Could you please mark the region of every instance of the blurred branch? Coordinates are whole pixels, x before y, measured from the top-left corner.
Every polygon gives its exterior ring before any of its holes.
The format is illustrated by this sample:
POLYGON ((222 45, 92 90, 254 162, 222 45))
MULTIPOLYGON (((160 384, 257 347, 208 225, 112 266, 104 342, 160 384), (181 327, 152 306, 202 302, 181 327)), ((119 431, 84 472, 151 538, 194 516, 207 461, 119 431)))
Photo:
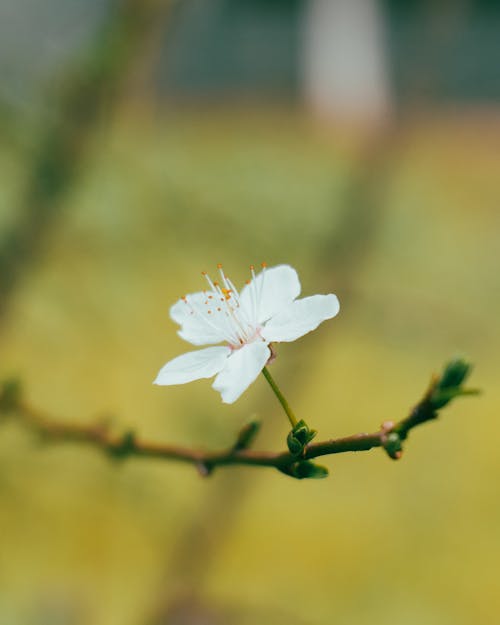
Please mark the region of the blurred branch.
POLYGON ((372 257, 378 243, 379 235, 382 230, 387 203, 387 194, 396 165, 402 158, 408 142, 407 121, 395 119, 389 124, 385 125, 370 133, 359 147, 351 173, 347 177, 335 205, 343 207, 337 219, 331 221, 330 227, 325 227, 324 237, 318 248, 317 262, 328 282, 324 284, 324 289, 332 289, 339 295, 341 300, 353 305, 360 276, 372 257))
POLYGON ((104 422, 87 425, 76 425, 55 420, 32 408, 23 401, 20 386, 15 382, 5 382, 0 395, 0 412, 17 416, 24 424, 38 432, 48 441, 88 443, 101 449, 117 459, 136 457, 156 458, 190 463, 194 465, 202 475, 209 475, 216 467, 234 465, 272 467, 296 479, 325 477, 328 471, 310 461, 318 457, 348 452, 366 451, 376 447, 382 447, 392 459, 400 459, 404 442, 412 429, 428 421, 436 419, 440 410, 456 397, 478 393, 462 386, 470 371, 471 365, 460 358, 449 362, 439 376, 433 376, 429 388, 407 417, 398 422, 387 421, 375 433, 362 433, 343 438, 326 440, 321 442, 305 444, 297 454, 290 451, 276 452, 251 451, 249 447, 253 441, 258 428, 256 423, 249 424, 239 433, 235 442, 229 449, 213 452, 187 448, 179 446, 143 441, 130 431, 118 435, 111 432, 108 425, 104 422))
POLYGON ((26 268, 32 265, 41 251, 43 242, 61 208, 61 201, 69 190, 83 164, 94 130, 118 100, 122 88, 131 69, 135 67, 145 45, 162 20, 166 10, 171 4, 170 0, 123 0, 113 3, 113 9, 89 51, 75 68, 63 78, 62 85, 53 102, 51 121, 45 126, 28 172, 25 191, 15 212, 16 221, 0 240, 0 318, 5 312, 9 297, 26 268))

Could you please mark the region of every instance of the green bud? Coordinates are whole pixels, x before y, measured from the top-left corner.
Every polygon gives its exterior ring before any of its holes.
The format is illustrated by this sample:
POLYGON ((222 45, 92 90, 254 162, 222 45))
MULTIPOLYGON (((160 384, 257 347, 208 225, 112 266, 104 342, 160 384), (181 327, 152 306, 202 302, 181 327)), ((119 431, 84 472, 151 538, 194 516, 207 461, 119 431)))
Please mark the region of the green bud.
POLYGON ((301 461, 295 463, 291 465, 289 474, 297 479, 320 479, 324 478, 328 476, 328 470, 325 466, 317 465, 310 461, 301 461))
POLYGON ((127 430, 123 435, 121 439, 118 444, 109 449, 109 453, 116 459, 124 459, 131 453, 135 450, 135 433, 131 430, 127 430))
POLYGON ((393 459, 398 459, 401 457, 403 449, 402 445, 402 441, 400 435, 395 432, 390 432, 387 436, 384 444, 384 448, 389 456, 393 459))
POLYGON ((432 394, 431 398, 433 409, 439 409, 443 407, 451 401, 455 397, 461 394, 461 390, 458 388, 450 388, 442 390, 437 388, 432 394))
POLYGON ((299 456, 303 452, 304 446, 294 435, 293 431, 288 434, 287 439, 287 445, 290 452, 293 456, 299 456))
POLYGON ((260 430, 261 422, 255 419, 251 421, 243 426, 238 434, 236 441, 233 447, 233 451, 238 451, 242 450, 247 449, 252 445, 254 441, 256 436, 260 430))
POLYGON ((291 454, 295 456, 299 456, 303 453, 305 448, 313 439, 316 435, 318 431, 310 429, 304 420, 300 420, 289 433, 287 437, 287 445, 291 454))
POLYGON ((472 365, 461 358, 457 358, 446 364, 438 384, 439 389, 458 387, 462 384, 471 371, 472 365))
POLYGON ((478 391, 470 391, 462 388, 462 384, 468 376, 472 368, 471 364, 460 358, 456 358, 447 364, 430 397, 433 409, 440 409, 450 402, 456 396, 475 393, 478 391))

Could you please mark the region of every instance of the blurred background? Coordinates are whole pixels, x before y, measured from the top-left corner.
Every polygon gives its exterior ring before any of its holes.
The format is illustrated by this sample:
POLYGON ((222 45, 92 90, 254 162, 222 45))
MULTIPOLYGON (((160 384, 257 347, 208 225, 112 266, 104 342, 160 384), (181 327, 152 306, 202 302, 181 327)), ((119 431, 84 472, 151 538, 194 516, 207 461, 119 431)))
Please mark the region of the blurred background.
POLYGON ((215 449, 231 443, 238 429, 257 413, 264 423, 256 448, 282 449, 288 425, 264 380, 258 380, 235 405, 223 405, 207 381, 169 388, 151 386, 158 369, 186 349, 167 313, 179 295, 201 289, 201 273, 222 262, 236 285, 246 280, 250 263, 289 263, 300 272, 304 295, 335 291, 341 300, 341 315, 298 343, 281 345, 273 373, 296 412, 327 437, 376 429, 384 419, 401 419, 424 390, 431 372, 456 353, 466 353, 476 365, 472 384, 486 390, 482 396, 454 403, 437 422, 413 432, 402 461, 393 463, 380 451, 326 458, 330 479, 298 482, 270 470, 222 469, 203 481, 190 466, 150 460, 111 461, 97 450, 69 444, 45 444, 13 419, 0 424, 0 624, 47 625, 303 625, 350 624, 459 625, 494 622, 500 610, 498 583, 500 505, 496 490, 500 479, 498 407, 500 187, 500 3, 493 0, 426 1, 360 0, 2 0, 0 12, 0 376, 19 375, 31 402, 59 419, 84 423, 109 414, 118 432, 129 427, 147 439, 215 449))

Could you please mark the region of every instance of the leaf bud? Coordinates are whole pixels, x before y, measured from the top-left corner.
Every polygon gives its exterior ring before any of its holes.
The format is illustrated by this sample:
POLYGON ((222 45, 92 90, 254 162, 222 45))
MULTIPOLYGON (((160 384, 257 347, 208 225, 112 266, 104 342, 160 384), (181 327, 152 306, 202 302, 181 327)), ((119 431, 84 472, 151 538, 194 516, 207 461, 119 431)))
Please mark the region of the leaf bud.
POLYGON ((287 437, 287 445, 289 450, 292 455, 299 456, 303 454, 306 446, 310 443, 317 434, 316 430, 310 429, 304 420, 300 420, 289 433, 287 437))
POLYGON ((324 478, 328 476, 328 469, 322 465, 318 465, 310 461, 299 461, 290 466, 290 475, 298 479, 320 479, 324 478))

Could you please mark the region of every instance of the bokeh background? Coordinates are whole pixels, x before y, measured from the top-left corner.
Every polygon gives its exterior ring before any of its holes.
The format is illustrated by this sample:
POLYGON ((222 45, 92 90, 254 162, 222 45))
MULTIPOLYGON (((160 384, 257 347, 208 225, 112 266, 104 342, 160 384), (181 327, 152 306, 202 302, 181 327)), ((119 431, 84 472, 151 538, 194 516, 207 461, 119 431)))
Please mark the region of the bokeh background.
POLYGON ((329 480, 298 482, 270 470, 227 468, 204 480, 189 466, 146 460, 112 461, 94 449, 43 442, 13 418, 0 424, 0 624, 13 625, 314 625, 339 624, 464 625, 495 622, 500 612, 499 574, 500 476, 498 408, 500 185, 500 5, 497 1, 415 2, 364 0, 2 0, 0 14, 0 376, 20 376, 30 402, 59 419, 84 423, 109 414, 117 431, 130 427, 147 439, 213 448, 231 444, 238 429, 257 413, 265 422, 256 447, 282 449, 288 425, 264 380, 258 380, 235 405, 225 406, 206 381, 165 389, 151 384, 160 366, 189 347, 178 338, 167 311, 180 294, 200 289, 201 272, 222 262, 235 283, 246 280, 250 263, 289 263, 300 271, 304 294, 335 291, 341 300, 341 315, 301 341, 281 346, 273 372, 294 408, 326 437, 375 429, 383 420, 401 418, 420 396, 432 371, 457 352, 467 354, 476 365, 473 381, 485 394, 452 404, 439 421, 413 432, 402 461, 393 463, 380 451, 327 458, 329 480))

